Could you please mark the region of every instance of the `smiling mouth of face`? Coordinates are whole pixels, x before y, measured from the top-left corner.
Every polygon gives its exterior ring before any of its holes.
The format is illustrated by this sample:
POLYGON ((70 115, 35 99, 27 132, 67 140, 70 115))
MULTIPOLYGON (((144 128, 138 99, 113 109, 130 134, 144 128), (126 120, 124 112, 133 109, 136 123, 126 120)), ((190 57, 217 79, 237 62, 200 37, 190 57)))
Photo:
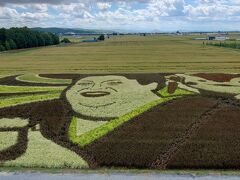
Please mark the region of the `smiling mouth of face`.
POLYGON ((84 106, 90 108, 96 108, 109 106, 114 104, 117 102, 113 102, 111 103, 99 105, 87 105, 82 103, 78 103, 82 106, 84 106))
POLYGON ((93 97, 91 98, 97 97, 101 97, 110 95, 110 92, 102 91, 87 91, 89 92, 85 92, 81 93, 82 96, 87 97, 93 97))

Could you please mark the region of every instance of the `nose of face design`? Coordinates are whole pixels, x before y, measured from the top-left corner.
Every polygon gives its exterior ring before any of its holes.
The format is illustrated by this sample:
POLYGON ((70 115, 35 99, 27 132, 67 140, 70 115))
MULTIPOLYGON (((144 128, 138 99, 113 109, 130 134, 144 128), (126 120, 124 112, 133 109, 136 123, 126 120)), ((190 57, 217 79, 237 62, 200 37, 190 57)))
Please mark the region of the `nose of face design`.
POLYGON ((87 91, 89 92, 85 92, 81 93, 82 96, 87 97, 91 97, 92 98, 97 97, 101 97, 110 95, 110 92, 102 91, 87 91))

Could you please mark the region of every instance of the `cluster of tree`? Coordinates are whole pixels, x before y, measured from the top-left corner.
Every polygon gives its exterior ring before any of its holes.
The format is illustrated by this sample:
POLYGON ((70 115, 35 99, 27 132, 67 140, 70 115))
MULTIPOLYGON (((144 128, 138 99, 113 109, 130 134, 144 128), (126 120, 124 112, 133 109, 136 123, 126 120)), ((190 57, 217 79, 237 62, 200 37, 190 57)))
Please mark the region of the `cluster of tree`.
POLYGON ((61 40, 61 43, 71 43, 71 41, 67 38, 65 38, 61 40))
POLYGON ((98 39, 100 41, 104 41, 105 39, 105 38, 104 34, 103 34, 99 36, 98 39))
POLYGON ((51 33, 34 31, 26 27, 22 27, 24 28, 12 28, 8 29, 2 28, 0 30, 0 51, 11 50, 16 49, 29 48, 43 46, 55 45, 61 43, 59 42, 59 38, 58 36, 51 33))
POLYGON ((219 41, 221 42, 207 42, 206 44, 208 45, 221 47, 230 48, 236 49, 240 49, 240 43, 236 41, 234 42, 223 42, 219 41))

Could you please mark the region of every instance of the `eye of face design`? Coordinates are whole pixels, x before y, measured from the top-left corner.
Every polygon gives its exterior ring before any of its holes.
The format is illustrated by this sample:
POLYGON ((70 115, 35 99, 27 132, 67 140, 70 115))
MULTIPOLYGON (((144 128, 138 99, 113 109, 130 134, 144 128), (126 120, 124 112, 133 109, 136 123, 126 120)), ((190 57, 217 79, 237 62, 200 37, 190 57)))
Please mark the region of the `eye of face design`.
POLYGON ((87 87, 87 86, 91 86, 95 83, 91 81, 83 81, 78 83, 77 84, 77 85, 87 87))
POLYGON ((116 86, 124 83, 119 80, 110 80, 108 81, 107 81, 101 83, 109 86, 116 86))

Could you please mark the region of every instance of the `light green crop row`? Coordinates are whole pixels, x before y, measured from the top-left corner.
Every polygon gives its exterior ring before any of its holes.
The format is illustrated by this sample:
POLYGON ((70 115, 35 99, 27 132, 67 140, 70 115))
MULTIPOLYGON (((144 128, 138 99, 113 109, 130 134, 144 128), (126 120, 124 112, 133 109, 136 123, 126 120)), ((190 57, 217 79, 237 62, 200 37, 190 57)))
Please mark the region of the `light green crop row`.
POLYGON ((72 80, 68 79, 57 79, 49 78, 41 77, 37 74, 24 74, 26 75, 22 75, 16 78, 17 80, 25 82, 36 83, 40 83, 55 84, 67 84, 65 85, 71 84, 72 80))
POLYGON ((28 120, 23 119, 19 118, 10 119, 4 118, 2 119, 0 119, 0 128, 14 128, 23 127, 28 125, 28 120))
MULTIPOLYGON (((29 131, 28 138, 28 144, 26 152, 21 156, 15 160, 5 162, 5 163, 1 164, 1 166, 6 167, 12 167, 43 168, 88 168, 88 164, 78 155, 74 152, 54 143, 54 142, 43 137, 39 131, 34 131, 36 132, 29 131)), ((6 133, 5 138, 9 139, 10 135, 8 138, 8 133, 7 135, 6 133)), ((3 141, 6 143, 1 137, 0 142, 3 141)))
POLYGON ((89 144, 95 140, 105 135, 109 132, 114 130, 117 127, 128 121, 144 112, 157 105, 171 100, 179 97, 169 97, 167 98, 162 98, 145 105, 119 118, 112 120, 105 124, 80 136, 77 136, 76 131, 77 133, 77 119, 75 118, 73 118, 69 128, 69 137, 72 142, 77 144, 83 147, 89 144))
POLYGON ((60 97, 60 93, 50 93, 46 94, 32 95, 25 95, 10 97, 4 97, 0 98, 0 108, 13 106, 17 105, 30 103, 34 102, 50 100, 54 99, 58 99, 60 97))
POLYGON ((0 88, 0 93, 15 93, 32 92, 50 92, 48 91, 55 92, 59 92, 63 91, 66 87, 40 87, 24 86, 9 86, 1 85, 0 88))
POLYGON ((0 132, 0 151, 7 149, 15 144, 16 144, 18 137, 18 133, 16 132, 0 132))

